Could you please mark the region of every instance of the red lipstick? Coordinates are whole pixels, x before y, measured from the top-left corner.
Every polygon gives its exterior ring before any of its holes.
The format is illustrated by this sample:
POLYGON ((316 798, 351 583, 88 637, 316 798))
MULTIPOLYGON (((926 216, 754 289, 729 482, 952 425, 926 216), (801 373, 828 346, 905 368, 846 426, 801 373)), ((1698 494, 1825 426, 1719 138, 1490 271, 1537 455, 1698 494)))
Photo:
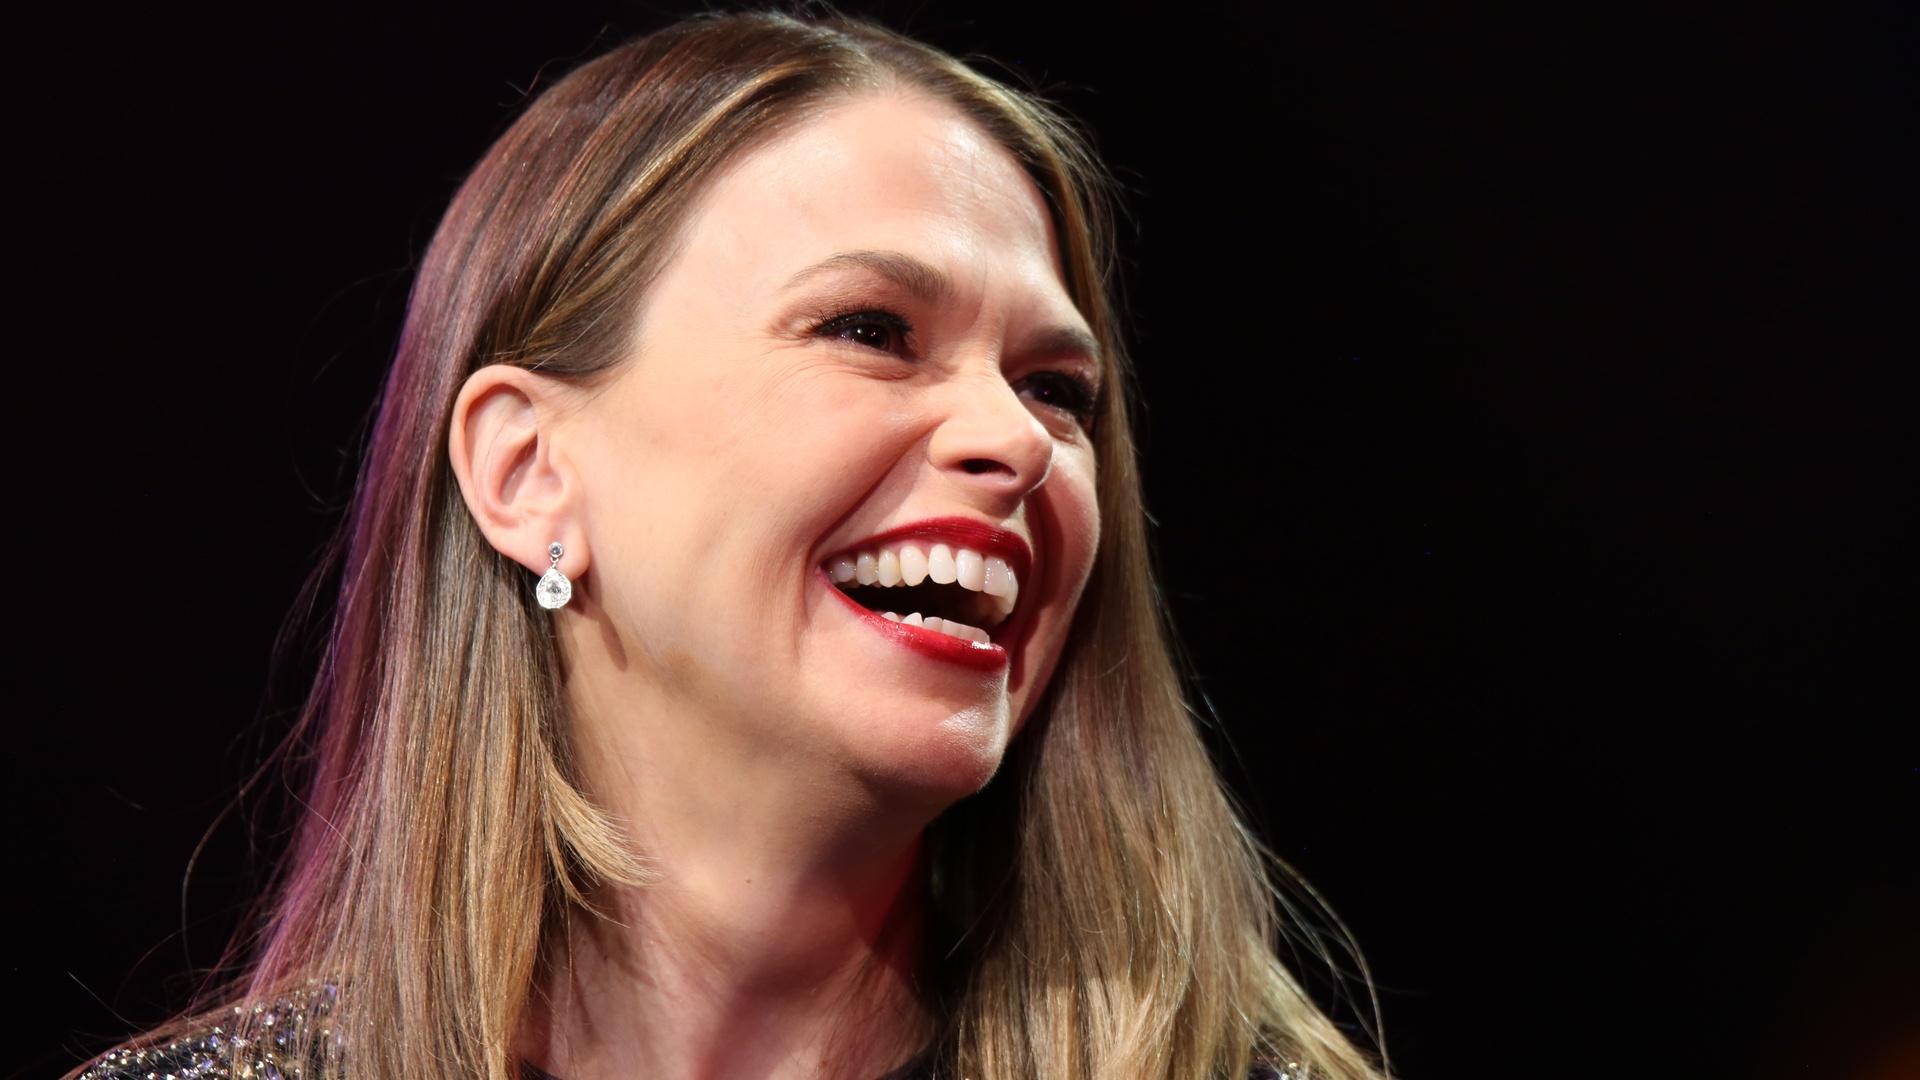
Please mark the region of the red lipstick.
POLYGON ((1000 640, 985 644, 961 639, 944 633, 889 620, 857 603, 835 584, 826 567, 839 560, 908 540, 936 542, 969 549, 1004 560, 1019 582, 1029 582, 1033 554, 1027 541, 1018 534, 965 517, 951 516, 919 520, 864 538, 829 555, 815 571, 824 586, 852 612, 877 631, 923 655, 987 672, 996 672, 1009 666, 1010 654, 1001 641, 1007 640, 1019 614, 1018 610, 993 631, 1000 640))
POLYGON ((1009 664, 1010 655, 1005 647, 997 643, 981 643, 960 639, 938 631, 891 621, 857 603, 835 584, 824 570, 816 568, 815 572, 822 585, 853 613, 879 632, 922 655, 988 672, 1001 670, 1009 664))
POLYGON ((877 548, 900 540, 921 539, 946 542, 1003 558, 1023 585, 1027 582, 1032 560, 1031 549, 1026 540, 1015 533, 990 526, 976 520, 962 517, 942 517, 913 522, 863 539, 829 555, 823 562, 828 563, 840 556, 852 557, 861 551, 877 548))

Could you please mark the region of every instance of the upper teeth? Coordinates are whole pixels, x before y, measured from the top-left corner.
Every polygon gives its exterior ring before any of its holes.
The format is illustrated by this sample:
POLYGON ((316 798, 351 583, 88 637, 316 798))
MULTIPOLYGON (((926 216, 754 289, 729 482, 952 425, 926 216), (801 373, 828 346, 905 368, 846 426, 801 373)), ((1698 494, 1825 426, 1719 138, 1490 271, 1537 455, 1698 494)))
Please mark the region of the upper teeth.
POLYGON ((994 597, 1002 619, 1014 609, 1019 589, 1017 577, 1004 559, 962 547, 956 549, 940 542, 924 548, 917 543, 907 542, 835 557, 830 564, 830 575, 835 582, 890 587, 900 585, 917 586, 929 579, 937 583, 957 583, 962 587, 994 597))

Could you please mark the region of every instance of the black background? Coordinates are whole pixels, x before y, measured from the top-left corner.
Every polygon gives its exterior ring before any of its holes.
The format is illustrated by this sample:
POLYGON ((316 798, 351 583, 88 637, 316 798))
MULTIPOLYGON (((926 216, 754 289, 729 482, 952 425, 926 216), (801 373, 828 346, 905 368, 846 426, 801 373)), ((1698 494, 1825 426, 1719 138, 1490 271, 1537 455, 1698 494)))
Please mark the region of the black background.
MULTIPOLYGON (((977 50, 1036 77, 1087 123, 1131 189, 1126 284, 1146 406, 1146 484, 1167 594, 1221 728, 1213 736, 1266 839, 1324 893, 1363 945, 1382 992, 1388 1048, 1407 1077, 1892 1076, 1920 960, 1911 552, 1906 370, 1913 363, 1916 18, 1893 5, 1793 16, 1668 7, 1656 12, 1442 13, 1429 4, 1311 14, 1262 6, 851 4, 959 54, 977 50)), ((276 834, 220 825, 184 891, 188 857, 299 698, 302 653, 270 677, 271 645, 348 494, 364 422, 393 343, 411 270, 452 190, 522 99, 585 57, 690 7, 587 4, 481 10, 255 6, 249 13, 77 7, 59 24, 16 28, 12 97, 13 223, 14 574, 18 828, 10 973, 25 1073, 54 1073, 179 1003, 187 968, 209 962, 276 834)))

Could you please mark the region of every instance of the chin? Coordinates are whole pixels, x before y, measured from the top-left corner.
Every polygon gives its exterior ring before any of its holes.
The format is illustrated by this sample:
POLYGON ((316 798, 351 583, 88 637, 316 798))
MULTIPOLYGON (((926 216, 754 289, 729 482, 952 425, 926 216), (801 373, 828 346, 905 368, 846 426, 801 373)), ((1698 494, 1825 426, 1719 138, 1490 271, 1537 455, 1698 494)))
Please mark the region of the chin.
POLYGON ((994 776, 1004 756, 1010 732, 1010 716, 1005 704, 968 706, 954 711, 894 740, 879 760, 870 760, 864 770, 876 787, 902 800, 920 804, 935 813, 952 803, 978 792, 994 776))

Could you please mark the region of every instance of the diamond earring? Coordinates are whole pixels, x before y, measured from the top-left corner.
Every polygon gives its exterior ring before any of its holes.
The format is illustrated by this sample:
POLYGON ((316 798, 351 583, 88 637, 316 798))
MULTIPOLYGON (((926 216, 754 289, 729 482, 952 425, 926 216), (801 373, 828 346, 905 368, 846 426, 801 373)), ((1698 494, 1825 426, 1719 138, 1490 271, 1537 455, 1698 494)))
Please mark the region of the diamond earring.
POLYGON ((558 568, 558 563, 565 549, 558 540, 549 543, 548 553, 553 564, 538 582, 535 590, 537 599, 541 606, 550 610, 561 608, 569 602, 572 594, 572 583, 558 568))

